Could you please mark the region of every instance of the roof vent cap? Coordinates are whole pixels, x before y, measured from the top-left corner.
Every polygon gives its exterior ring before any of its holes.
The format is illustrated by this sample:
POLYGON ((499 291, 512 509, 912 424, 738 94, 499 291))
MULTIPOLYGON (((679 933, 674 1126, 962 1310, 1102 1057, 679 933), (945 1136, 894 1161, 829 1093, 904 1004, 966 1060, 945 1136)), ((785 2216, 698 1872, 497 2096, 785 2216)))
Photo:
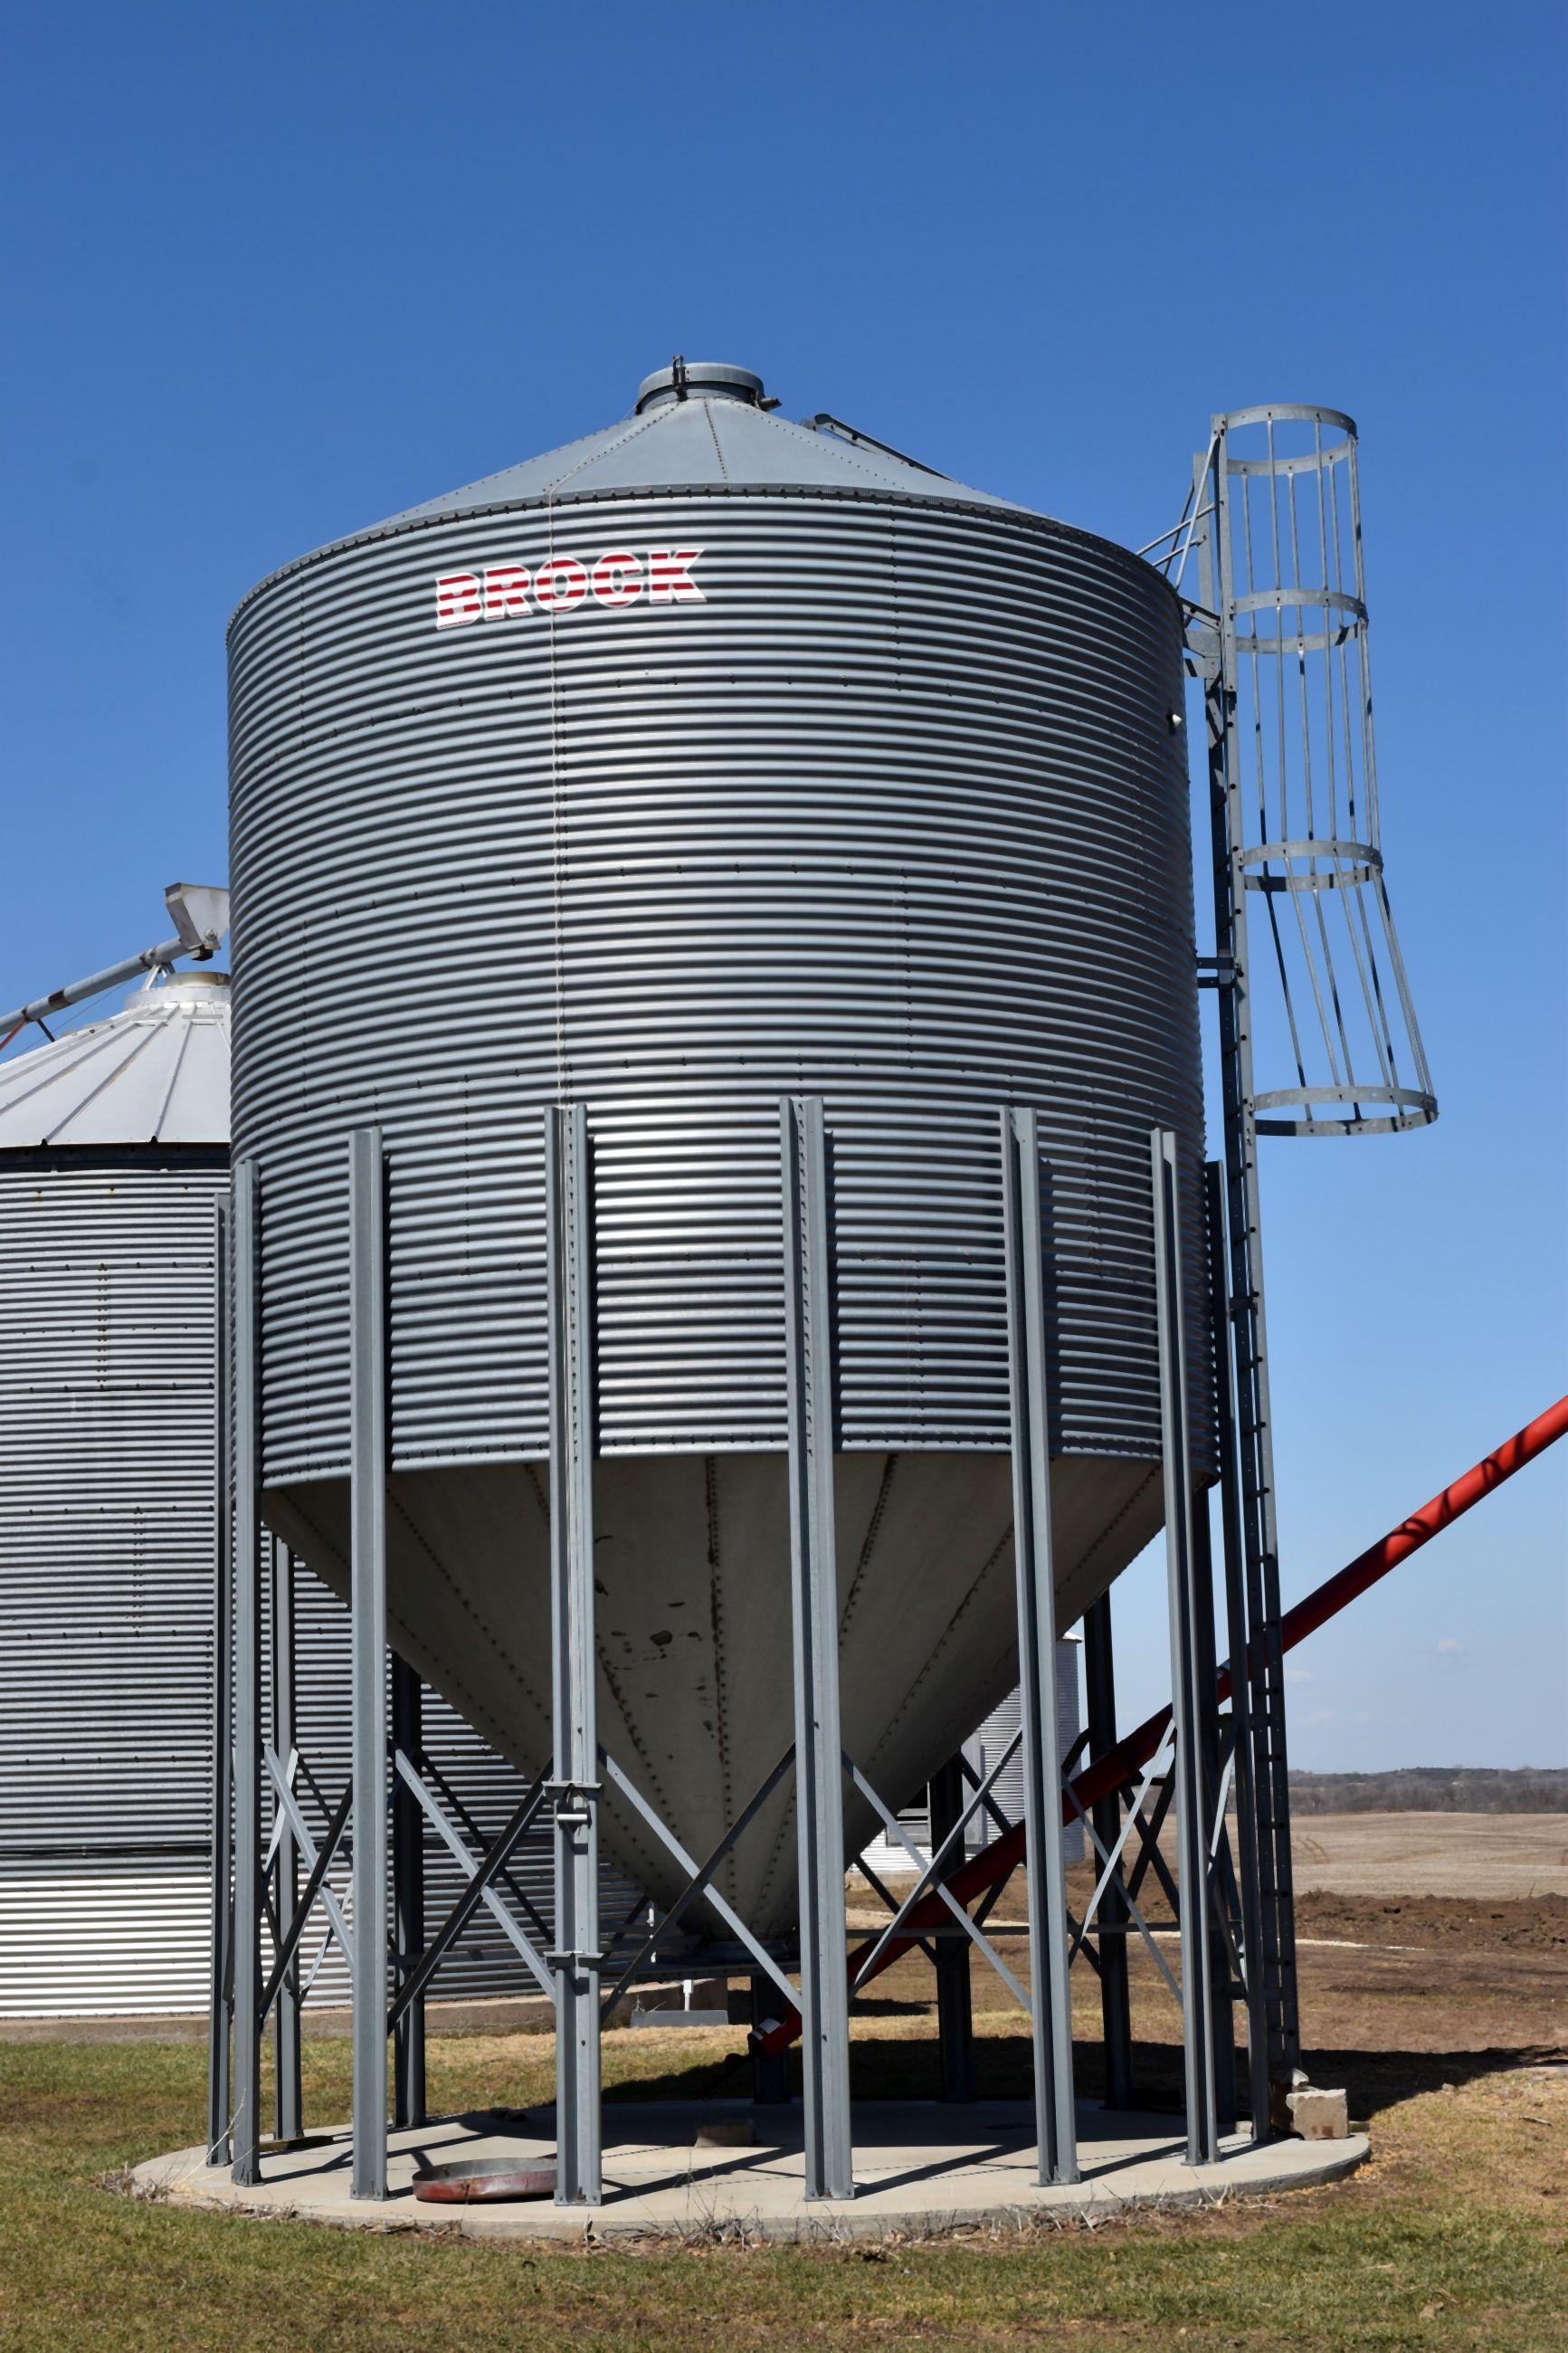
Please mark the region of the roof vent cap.
POLYGON ((721 363, 703 362, 688 363, 678 354, 668 366, 647 375, 640 385, 634 413, 689 398, 729 399, 762 408, 777 405, 766 397, 762 378, 749 370, 721 363))

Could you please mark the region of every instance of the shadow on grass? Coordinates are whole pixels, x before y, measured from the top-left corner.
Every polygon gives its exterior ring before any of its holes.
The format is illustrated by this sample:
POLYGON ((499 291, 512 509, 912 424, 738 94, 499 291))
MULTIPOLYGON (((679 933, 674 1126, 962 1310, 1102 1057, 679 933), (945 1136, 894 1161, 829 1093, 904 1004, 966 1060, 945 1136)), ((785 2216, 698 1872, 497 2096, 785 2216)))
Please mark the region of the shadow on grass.
POLYGON ((1352 2116, 1368 2119, 1410 2098, 1452 2087, 1457 2089, 1525 2066, 1563 2062, 1564 2052, 1559 2044, 1420 2052, 1314 2048, 1305 2054, 1303 2063, 1314 2083, 1348 2090, 1352 2116))
MULTIPOLYGON (((1323 2048, 1306 2053, 1305 2064, 1314 2083, 1348 2091, 1353 2114, 1367 2119, 1412 2097, 1465 2084, 1524 2065, 1563 2058, 1556 2045, 1436 2052, 1323 2048)), ((851 2049, 852 2092, 857 2099, 938 2099, 942 2089, 936 2041, 858 2036, 851 2049)), ((731 2055, 606 2086, 606 2098, 616 2102, 750 2097, 752 2075, 746 2054, 731 2055)), ((975 2094, 978 2099, 1030 2097, 1032 2088, 1031 2049, 1027 2032, 977 2037, 974 2046, 975 2094)), ((1139 2041, 1133 2047, 1133 2105, 1143 2111, 1179 2113, 1182 2103, 1182 2051, 1176 2044, 1139 2041)), ((1075 2083, 1079 2098, 1096 2100, 1104 2091, 1102 2053, 1097 2044, 1085 2044, 1075 2054, 1075 2083)), ((1246 2113, 1246 2057, 1237 2051, 1237 2094, 1246 2113)), ((799 2052, 791 2052, 793 2091, 800 2093, 799 2052)))

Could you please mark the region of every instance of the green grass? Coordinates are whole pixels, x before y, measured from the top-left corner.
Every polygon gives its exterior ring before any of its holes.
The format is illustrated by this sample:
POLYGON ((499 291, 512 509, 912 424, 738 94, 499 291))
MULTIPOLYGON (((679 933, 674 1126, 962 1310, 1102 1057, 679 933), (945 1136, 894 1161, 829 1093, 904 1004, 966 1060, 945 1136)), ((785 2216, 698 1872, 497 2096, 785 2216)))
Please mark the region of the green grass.
MULTIPOLYGON (((452 2239, 343 2232, 132 2201, 110 2185, 120 2168, 200 2137, 204 2054, 193 2045, 37 2043, 0 2047, 0 2339, 7 2348, 418 2348, 423 2353, 502 2346, 590 2353, 602 2348, 1072 2345, 1076 2348, 1474 2348, 1534 2353, 1565 2343, 1563 2147, 1568 2137, 1568 2091, 1522 2077, 1503 2054, 1453 2090, 1400 2094, 1395 2062, 1383 2057, 1375 2166, 1359 2180, 1258 2206, 967 2242, 622 2253, 488 2246, 452 2239)), ((551 2093, 548 2039, 468 2037, 432 2043, 431 2094, 444 2107, 527 2103, 551 2093)), ((607 2073, 683 2094, 714 2082, 709 2042, 619 2034, 606 2039, 607 2073)), ((336 2119, 349 2105, 346 2043, 306 2044, 307 2116, 336 2119)), ((879 2021, 861 2055, 891 2083, 900 2061, 898 2031, 879 2021)))

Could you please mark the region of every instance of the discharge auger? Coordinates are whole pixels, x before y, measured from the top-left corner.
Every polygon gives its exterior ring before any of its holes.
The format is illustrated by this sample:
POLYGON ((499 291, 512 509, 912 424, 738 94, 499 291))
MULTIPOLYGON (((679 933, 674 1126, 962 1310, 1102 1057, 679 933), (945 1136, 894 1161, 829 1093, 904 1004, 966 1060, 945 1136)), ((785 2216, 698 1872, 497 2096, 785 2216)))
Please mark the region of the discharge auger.
MULTIPOLYGON (((1292 1650, 1568 1432, 1568 1396, 1564 1395, 1283 1615, 1281 1650, 1292 1650)), ((1170 1705, 1159 1710, 1073 1778, 1064 1792, 1063 1817, 1068 1822, 1121 1787, 1155 1755, 1171 1724, 1170 1705)), ((936 1890, 912 1911, 903 1931, 879 1948, 876 1938, 860 1947, 849 1958, 850 1990, 857 1995, 949 1916, 944 1895, 936 1890)), ((1025 1860, 1025 1827, 1020 1822, 964 1862, 943 1883, 949 1894, 965 1905, 1018 1867, 1025 1860)), ((793 2010, 755 2041, 770 2056, 786 2048, 800 2032, 800 2014, 793 2010)), ((1232 1674, 1228 1662, 1217 1672, 1217 1694, 1221 1703, 1231 1695, 1232 1674)))

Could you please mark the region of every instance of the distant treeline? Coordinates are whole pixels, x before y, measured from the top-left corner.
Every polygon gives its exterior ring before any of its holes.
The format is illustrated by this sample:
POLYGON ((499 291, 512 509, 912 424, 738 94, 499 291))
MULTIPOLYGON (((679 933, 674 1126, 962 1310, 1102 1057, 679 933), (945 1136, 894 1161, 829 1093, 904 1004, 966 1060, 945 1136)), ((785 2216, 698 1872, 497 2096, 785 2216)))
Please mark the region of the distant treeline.
POLYGON ((1568 1767, 1503 1769, 1429 1767, 1371 1773, 1289 1771, 1291 1808, 1298 1814, 1406 1810, 1516 1813, 1568 1812, 1568 1767))

